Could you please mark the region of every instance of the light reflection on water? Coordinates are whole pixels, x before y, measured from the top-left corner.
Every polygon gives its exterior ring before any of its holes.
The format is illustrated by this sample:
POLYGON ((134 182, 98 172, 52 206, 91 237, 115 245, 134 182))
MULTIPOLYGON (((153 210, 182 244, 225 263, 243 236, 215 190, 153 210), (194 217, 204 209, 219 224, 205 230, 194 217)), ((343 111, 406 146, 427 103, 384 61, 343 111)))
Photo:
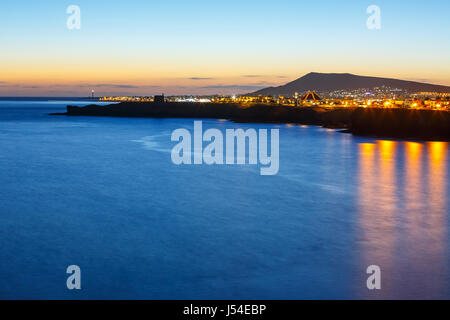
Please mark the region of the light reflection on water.
POLYGON ((359 143, 359 184, 358 188, 359 220, 364 241, 362 241, 363 265, 379 265, 382 270, 382 291, 375 293, 366 292, 364 296, 385 298, 408 297, 414 298, 418 296, 432 298, 444 293, 448 285, 446 276, 448 260, 448 246, 446 242, 447 214, 446 200, 447 164, 446 160, 448 147, 448 142, 401 142, 382 140, 373 143, 359 143))

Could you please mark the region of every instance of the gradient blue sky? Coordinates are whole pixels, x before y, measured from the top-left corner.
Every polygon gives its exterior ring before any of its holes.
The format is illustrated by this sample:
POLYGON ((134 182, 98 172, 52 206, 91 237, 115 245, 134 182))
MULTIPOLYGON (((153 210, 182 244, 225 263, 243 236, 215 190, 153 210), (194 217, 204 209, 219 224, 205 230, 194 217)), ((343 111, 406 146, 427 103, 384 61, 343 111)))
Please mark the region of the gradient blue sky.
POLYGON ((450 21, 448 17, 450 2, 433 0, 425 1, 335 1, 327 0, 305 1, 230 0, 226 1, 167 0, 161 1, 50 0, 34 1, 15 0, 11 2, 3 2, 0 12, 1 69, 0 78, 0 96, 26 95, 30 96, 47 95, 69 96, 86 95, 94 88, 99 95, 128 94, 156 94, 241 93, 267 86, 284 84, 309 72, 348 72, 363 75, 382 76, 450 85, 450 21), (375 31, 366 29, 367 7, 372 4, 379 5, 382 15, 382 29, 375 31), (73 3, 81 8, 81 30, 68 30, 66 8, 73 3))

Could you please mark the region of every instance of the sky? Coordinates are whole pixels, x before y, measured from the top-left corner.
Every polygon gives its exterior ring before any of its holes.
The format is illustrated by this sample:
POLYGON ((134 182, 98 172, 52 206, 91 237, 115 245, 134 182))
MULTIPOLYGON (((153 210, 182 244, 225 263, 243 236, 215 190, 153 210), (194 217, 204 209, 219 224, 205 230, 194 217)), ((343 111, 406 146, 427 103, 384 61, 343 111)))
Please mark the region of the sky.
POLYGON ((97 95, 209 94, 229 94, 250 92, 264 87, 281 85, 298 78, 310 72, 351 73, 361 75, 386 77, 425 82, 450 86, 450 20, 448 16, 450 1, 434 0, 421 1, 413 0, 349 0, 345 1, 325 0, 306 1, 302 0, 239 0, 216 1, 212 0, 69 0, 16 0, 2 2, 0 13, 0 96, 88 96, 93 89, 97 95), (370 5, 377 5, 381 11, 381 24, 378 30, 368 29, 366 23, 370 15, 366 11, 370 5), (66 22, 70 16, 66 11, 71 4, 80 7, 80 29, 69 29, 66 22))

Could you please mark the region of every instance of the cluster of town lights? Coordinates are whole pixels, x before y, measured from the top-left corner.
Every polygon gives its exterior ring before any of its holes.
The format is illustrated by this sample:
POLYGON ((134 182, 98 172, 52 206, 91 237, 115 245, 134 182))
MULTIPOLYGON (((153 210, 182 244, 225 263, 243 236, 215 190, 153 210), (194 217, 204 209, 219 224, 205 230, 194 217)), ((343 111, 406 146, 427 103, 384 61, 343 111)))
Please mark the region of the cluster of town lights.
MULTIPOLYGON (((434 98, 426 97, 419 97, 417 93, 408 98, 389 98, 369 99, 347 98, 322 98, 314 92, 308 92, 301 96, 297 93, 290 97, 286 97, 282 95, 276 97, 259 95, 255 96, 242 95, 224 96, 175 96, 163 97, 165 102, 186 103, 236 103, 243 106, 259 104, 270 105, 279 105, 295 107, 302 107, 315 106, 339 108, 337 107, 390 108, 431 109, 436 110, 450 110, 450 96, 445 94, 438 94, 434 98)), ((100 101, 117 102, 153 102, 155 98, 150 96, 146 97, 130 97, 119 96, 115 97, 104 97, 99 99, 100 101)))

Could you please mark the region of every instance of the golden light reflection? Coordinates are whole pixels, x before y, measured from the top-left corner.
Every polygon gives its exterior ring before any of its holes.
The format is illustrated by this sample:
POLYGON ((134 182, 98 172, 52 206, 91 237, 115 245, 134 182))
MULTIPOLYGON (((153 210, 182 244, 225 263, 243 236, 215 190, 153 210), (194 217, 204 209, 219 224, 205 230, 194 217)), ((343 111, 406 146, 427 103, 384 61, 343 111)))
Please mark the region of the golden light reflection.
POLYGON ((377 143, 380 149, 381 157, 382 155, 382 160, 388 160, 392 158, 394 153, 397 142, 393 141, 384 140, 380 141, 377 141, 377 143))
MULTIPOLYGON (((377 141, 377 144, 362 143, 359 148, 359 202, 360 216, 359 216, 364 247, 363 252, 364 266, 377 265, 386 270, 392 268, 394 255, 395 227, 394 219, 397 197, 396 199, 395 188, 394 167, 395 161, 394 157, 397 143, 393 141, 377 141)), ((389 291, 389 284, 385 284, 385 290, 389 291)))
POLYGON ((414 224, 419 223, 421 216, 415 213, 420 210, 422 203, 423 188, 423 184, 421 183, 422 165, 422 160, 423 144, 414 142, 405 142, 406 152, 406 161, 405 184, 405 196, 406 206, 410 214, 408 217, 413 225, 414 224))
POLYGON ((411 295, 418 294, 422 296, 438 297, 445 293, 446 286, 441 277, 446 274, 448 257, 447 230, 448 226, 447 189, 448 164, 447 157, 449 146, 448 142, 429 142, 425 143, 385 141, 381 140, 375 144, 363 143, 359 145, 359 174, 358 188, 359 220, 362 237, 362 265, 366 266, 374 264, 380 266, 386 275, 381 296, 389 297, 392 292, 406 292, 411 295), (411 280, 416 284, 408 288, 411 280), (404 273, 406 267, 408 272, 404 273))
POLYGON ((385 217, 386 226, 388 226, 392 219, 396 206, 397 197, 396 196, 396 188, 397 186, 395 178, 395 162, 396 160, 395 155, 397 144, 395 141, 378 141, 377 145, 380 151, 381 156, 378 163, 377 187, 378 196, 381 200, 379 204, 380 210, 382 210, 385 217))
POLYGON ((448 147, 448 142, 427 142, 428 156, 428 208, 424 213, 426 221, 426 229, 428 238, 435 244, 428 251, 429 257, 428 261, 435 267, 433 271, 437 274, 442 273, 446 266, 439 263, 437 257, 448 254, 445 243, 447 238, 448 213, 447 202, 447 163, 446 159, 448 147))
POLYGON ((421 155, 423 147, 423 144, 414 142, 405 142, 406 147, 408 155, 408 157, 407 158, 412 161, 418 161, 421 155))
POLYGON ((391 141, 377 141, 377 144, 365 143, 359 144, 359 196, 360 220, 363 242, 365 247, 363 251, 364 257, 364 265, 377 265, 383 268, 390 268, 392 263, 394 234, 393 229, 394 225, 392 219, 394 212, 396 196, 392 191, 394 183, 393 174, 393 163, 391 160, 395 150, 396 143, 391 141))
POLYGON ((430 153, 431 159, 433 166, 438 168, 442 168, 442 165, 445 160, 448 147, 448 142, 428 142, 428 148, 430 149, 430 153))
MULTIPOLYGON (((422 169, 422 156, 425 144, 413 142, 406 142, 405 145, 406 149, 405 168, 405 200, 406 215, 405 213, 406 237, 407 243, 413 243, 418 241, 424 243, 426 240, 422 231, 419 226, 424 224, 426 218, 423 212, 426 207, 424 203, 424 195, 425 187, 422 181, 423 170, 422 169)), ((411 257, 415 254, 407 251, 415 250, 413 246, 409 248, 405 248, 404 253, 411 257)))

